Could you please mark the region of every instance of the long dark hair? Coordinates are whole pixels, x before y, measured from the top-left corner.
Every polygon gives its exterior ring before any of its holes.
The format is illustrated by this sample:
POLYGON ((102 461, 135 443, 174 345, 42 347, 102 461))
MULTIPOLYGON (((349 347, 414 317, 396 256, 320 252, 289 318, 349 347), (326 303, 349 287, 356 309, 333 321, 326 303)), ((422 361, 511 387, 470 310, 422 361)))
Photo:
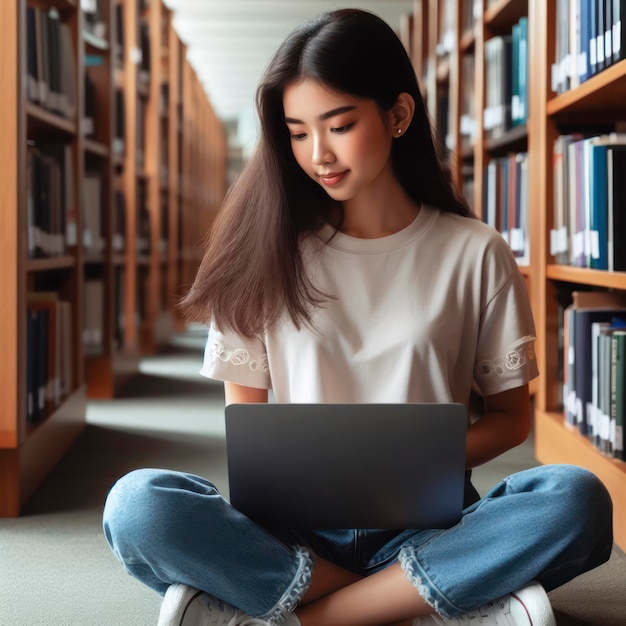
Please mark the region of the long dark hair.
POLYGON ((312 309, 326 299, 310 281, 302 260, 299 243, 302 235, 315 230, 342 207, 300 168, 292 153, 289 132, 284 120, 283 95, 287 86, 303 78, 315 79, 339 92, 374 100, 384 112, 391 109, 400 93, 410 93, 416 105, 413 119, 404 136, 392 142, 392 165, 400 184, 416 203, 424 202, 441 210, 467 216, 474 215, 452 184, 439 139, 431 126, 411 62, 401 42, 390 27, 377 15, 361 10, 343 9, 322 14, 293 31, 282 44, 269 64, 257 92, 257 108, 260 120, 261 136, 257 148, 231 187, 208 235, 206 253, 191 289, 181 304, 189 319, 204 322, 214 321, 219 328, 232 328, 249 337, 266 329, 279 317, 287 313, 298 327, 309 320, 312 309))

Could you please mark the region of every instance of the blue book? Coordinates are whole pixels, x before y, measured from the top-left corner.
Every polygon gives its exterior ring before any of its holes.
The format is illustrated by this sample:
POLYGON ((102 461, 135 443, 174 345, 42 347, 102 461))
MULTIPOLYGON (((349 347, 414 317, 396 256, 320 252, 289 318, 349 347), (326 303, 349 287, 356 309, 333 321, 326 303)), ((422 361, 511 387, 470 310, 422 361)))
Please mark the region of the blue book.
POLYGON ((608 270, 608 254, 607 250, 608 230, 608 210, 607 188, 608 184, 607 171, 607 146, 603 144, 598 145, 591 142, 590 149, 590 159, 588 177, 588 183, 590 187, 590 219, 589 228, 591 232, 592 249, 589 264, 591 268, 604 270, 608 270))
POLYGON ((512 26, 512 48, 511 52, 512 56, 511 62, 512 68, 511 88, 512 92, 511 97, 511 117, 512 125, 515 126, 521 123, 520 108, 520 82, 519 78, 520 58, 520 28, 518 23, 512 26))
POLYGON ((594 75, 598 70, 599 72, 597 57, 597 43, 596 41, 598 32, 597 19, 597 13, 596 8, 597 0, 594 0, 591 4, 589 15, 589 33, 588 50, 590 75, 594 75))
POLYGON ((520 115, 519 120, 520 124, 525 124, 528 116, 528 17, 522 17, 519 22, 520 31, 519 42, 519 89, 520 107, 519 111, 520 115))
POLYGON ((580 21, 579 42, 580 56, 578 62, 578 68, 579 80, 581 83, 587 80, 591 75, 591 71, 589 47, 591 23, 591 14, 592 0, 580 0, 580 21))

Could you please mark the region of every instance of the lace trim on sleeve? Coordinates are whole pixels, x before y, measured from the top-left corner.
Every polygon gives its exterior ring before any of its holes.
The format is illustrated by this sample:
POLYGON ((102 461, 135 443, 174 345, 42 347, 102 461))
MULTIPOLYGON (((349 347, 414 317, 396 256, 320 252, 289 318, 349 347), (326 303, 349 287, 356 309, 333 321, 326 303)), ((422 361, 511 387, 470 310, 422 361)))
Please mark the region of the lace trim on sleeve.
POLYGON ((511 373, 525 367, 536 358, 534 348, 535 336, 526 336, 516 341, 509 349, 504 356, 493 359, 485 359, 476 363, 475 368, 475 372, 476 376, 483 379, 497 377, 507 377, 511 373))
POLYGON ((267 354, 251 355, 249 351, 243 348, 233 348, 220 342, 213 342, 209 348, 209 354, 212 361, 218 359, 223 362, 238 366, 246 366, 252 371, 261 370, 266 373, 269 373, 267 354))

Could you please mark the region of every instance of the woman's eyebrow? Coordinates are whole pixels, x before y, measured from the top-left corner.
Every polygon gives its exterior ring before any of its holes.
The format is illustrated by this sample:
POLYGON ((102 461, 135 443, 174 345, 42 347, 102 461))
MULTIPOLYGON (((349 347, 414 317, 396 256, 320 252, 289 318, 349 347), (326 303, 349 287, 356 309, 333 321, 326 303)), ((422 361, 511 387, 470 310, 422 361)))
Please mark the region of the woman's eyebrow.
MULTIPOLYGON (((342 106, 324 113, 317 118, 321 121, 324 121, 333 117, 340 114, 354 110, 357 107, 353 105, 348 105, 346 106, 342 106)), ((285 117, 285 123, 290 124, 303 124, 304 122, 298 119, 289 117, 285 117)))

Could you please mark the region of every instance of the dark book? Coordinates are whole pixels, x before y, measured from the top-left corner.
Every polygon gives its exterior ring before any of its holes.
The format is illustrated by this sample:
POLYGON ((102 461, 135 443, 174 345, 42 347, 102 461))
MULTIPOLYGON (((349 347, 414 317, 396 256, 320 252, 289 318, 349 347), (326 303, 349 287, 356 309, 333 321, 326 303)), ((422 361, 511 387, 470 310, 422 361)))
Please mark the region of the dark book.
POLYGON ((95 129, 95 125, 97 101, 97 93, 95 84, 88 70, 86 70, 84 74, 84 107, 83 130, 87 137, 93 136, 95 129))
POLYGON ((610 66, 613 62, 612 46, 613 30, 613 19, 612 14, 613 10, 612 8, 613 0, 603 0, 604 10, 604 26, 605 30, 604 35, 604 51, 605 67, 610 66))
POLYGON ((592 323, 597 322, 610 322, 624 310, 598 309, 576 309, 574 313, 574 325, 573 346, 575 355, 574 370, 576 401, 576 421, 581 435, 592 435, 592 408, 592 373, 591 369, 592 355, 592 323))
POLYGON ((35 7, 29 6, 27 8, 27 58, 28 80, 28 99, 32 102, 38 103, 40 95, 39 86, 39 72, 37 54, 37 47, 38 43, 37 38, 36 11, 35 7))
POLYGON ((592 336, 592 322, 611 322, 614 317, 619 317, 626 309, 626 294, 619 292, 591 291, 574 291, 572 295, 572 303, 564 310, 564 328, 563 333, 565 381, 564 390, 565 420, 568 425, 578 428, 586 436, 589 430, 587 404, 593 405, 592 336))
POLYGON ((61 348, 60 344, 61 336, 60 330, 61 322, 58 311, 58 293, 45 291, 28 293, 28 308, 32 311, 46 311, 47 325, 45 332, 47 339, 46 361, 48 367, 46 376, 45 397, 51 409, 59 405, 61 396, 61 348))
POLYGON ((124 15, 123 17, 124 8, 122 4, 118 2, 115 6, 115 57, 118 65, 123 65, 124 51, 124 41, 125 37, 124 32, 124 15))
POLYGON ((112 247, 114 252, 119 253, 124 251, 126 247, 126 200, 122 191, 116 189, 114 197, 114 213, 113 236, 112 247))
POLYGON ((606 67, 605 58, 604 38, 605 30, 605 19, 604 0, 598 0, 593 4, 595 5, 596 23, 596 61, 597 59, 596 71, 598 72, 602 70, 606 67))
POLYGON ((617 62, 622 59, 626 58, 626 0, 612 0, 612 15, 613 31, 612 46, 613 62, 617 62))
POLYGON ((37 327, 37 312, 28 309, 27 316, 27 324, 26 328, 27 334, 26 367, 26 415, 27 423, 31 424, 35 422, 38 414, 38 405, 36 400, 37 392, 37 373, 35 353, 35 348, 38 342, 37 327))
POLYGON ((607 147, 607 174, 608 182, 607 197, 608 207, 607 214, 608 226, 607 254, 608 270, 613 271, 626 271, 626 230, 626 145, 612 145, 607 147))

